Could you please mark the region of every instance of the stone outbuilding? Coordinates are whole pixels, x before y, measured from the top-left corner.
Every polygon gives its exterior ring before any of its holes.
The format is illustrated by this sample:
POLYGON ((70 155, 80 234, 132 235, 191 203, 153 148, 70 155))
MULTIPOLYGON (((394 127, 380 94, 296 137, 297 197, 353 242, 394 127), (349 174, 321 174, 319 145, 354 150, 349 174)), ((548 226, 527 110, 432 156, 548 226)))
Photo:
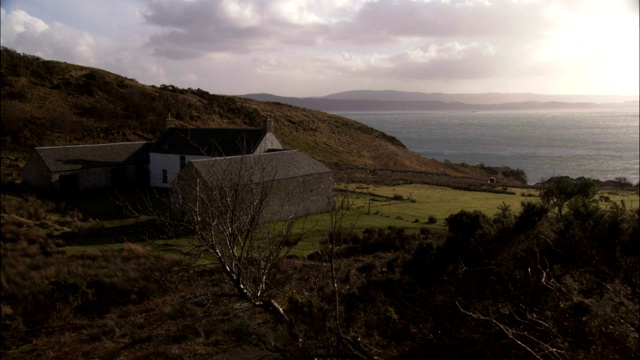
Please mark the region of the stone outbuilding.
POLYGON ((199 160, 193 160, 181 171, 172 187, 176 207, 182 210, 200 205, 205 207, 212 206, 221 201, 234 201, 240 209, 247 210, 259 203, 262 210, 262 219, 266 221, 276 221, 329 211, 333 204, 333 173, 328 167, 297 150, 282 150, 247 156, 241 155, 199 160))
POLYGON ((145 142, 130 142, 126 143, 113 143, 107 144, 41 147, 35 148, 24 168, 24 182, 32 187, 44 190, 58 190, 65 193, 108 187, 124 187, 148 183, 148 171, 146 167, 148 160, 148 149, 151 143, 145 142))

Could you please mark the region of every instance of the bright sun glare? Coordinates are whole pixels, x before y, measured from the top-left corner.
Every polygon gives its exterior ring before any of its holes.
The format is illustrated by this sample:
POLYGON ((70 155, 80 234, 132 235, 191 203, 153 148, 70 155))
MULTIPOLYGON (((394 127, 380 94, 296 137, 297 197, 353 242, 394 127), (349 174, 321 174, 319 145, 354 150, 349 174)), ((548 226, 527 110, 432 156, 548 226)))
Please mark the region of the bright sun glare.
POLYGON ((567 89, 573 88, 575 92, 609 93, 637 95, 639 91, 639 42, 638 19, 637 14, 616 12, 609 8, 599 9, 586 16, 579 16, 556 8, 548 13, 560 26, 554 30, 550 30, 546 41, 536 54, 539 61, 544 62, 554 62, 566 64, 563 80, 567 89), (588 78, 584 76, 585 71, 591 74, 588 78))

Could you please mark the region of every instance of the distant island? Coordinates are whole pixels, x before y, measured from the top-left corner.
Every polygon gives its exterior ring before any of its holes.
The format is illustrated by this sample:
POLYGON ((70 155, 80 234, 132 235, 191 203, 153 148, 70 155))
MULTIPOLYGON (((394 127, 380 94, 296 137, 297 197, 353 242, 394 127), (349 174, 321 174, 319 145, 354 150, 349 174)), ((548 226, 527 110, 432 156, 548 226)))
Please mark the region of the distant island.
POLYGON ((527 93, 497 93, 463 94, 427 93, 414 92, 392 91, 357 90, 337 93, 321 97, 284 97, 265 93, 240 95, 243 97, 261 101, 277 102, 311 109, 329 112, 362 111, 479 111, 502 110, 541 110, 548 109, 552 110, 573 109, 602 109, 638 107, 640 103, 637 96, 590 95, 550 95, 527 93))

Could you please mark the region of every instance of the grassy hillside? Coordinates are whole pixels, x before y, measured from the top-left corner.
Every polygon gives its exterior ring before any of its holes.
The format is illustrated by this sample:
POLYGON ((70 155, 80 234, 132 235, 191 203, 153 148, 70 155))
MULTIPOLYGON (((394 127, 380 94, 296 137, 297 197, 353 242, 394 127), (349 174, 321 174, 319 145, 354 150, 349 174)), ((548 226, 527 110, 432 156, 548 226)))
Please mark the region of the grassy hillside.
POLYGON ((447 163, 425 158, 410 151, 397 139, 355 121, 334 115, 272 102, 263 102, 237 97, 214 95, 200 89, 181 89, 171 85, 151 86, 141 84, 134 80, 98 69, 42 59, 3 48, 1 54, 2 156, 24 158, 34 146, 153 140, 163 131, 169 113, 179 126, 198 127, 259 127, 266 118, 274 122, 274 131, 286 147, 299 149, 335 169, 355 168, 407 170, 483 179, 490 177, 504 178, 519 175, 506 169, 493 169, 447 163))

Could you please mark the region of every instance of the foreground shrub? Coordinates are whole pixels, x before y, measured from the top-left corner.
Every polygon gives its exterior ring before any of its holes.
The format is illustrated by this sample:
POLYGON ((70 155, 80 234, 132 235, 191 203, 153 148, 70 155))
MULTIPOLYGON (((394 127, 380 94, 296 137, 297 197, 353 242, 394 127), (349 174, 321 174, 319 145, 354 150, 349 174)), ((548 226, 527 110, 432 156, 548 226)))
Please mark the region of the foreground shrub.
POLYGON ((32 195, 27 195, 23 197, 18 197, 1 194, 0 211, 1 213, 7 215, 13 215, 28 220, 36 222, 47 220, 49 218, 50 214, 55 208, 55 206, 52 202, 41 200, 32 195))
POLYGON ((108 313, 112 308, 141 302, 165 291, 162 285, 152 280, 155 273, 165 271, 172 262, 161 256, 151 254, 136 246, 128 245, 119 250, 85 251, 69 255, 62 252, 51 254, 45 254, 37 247, 26 245, 20 241, 15 243, 2 242, 2 288, 3 328, 15 330, 3 332, 3 343, 11 347, 42 335, 54 329, 59 330, 59 326, 69 326, 68 320, 59 324, 60 319, 66 319, 78 316, 87 317, 100 317, 108 313), (60 318, 59 314, 67 312, 68 316, 60 318), (16 330, 24 327, 23 331, 16 330))

